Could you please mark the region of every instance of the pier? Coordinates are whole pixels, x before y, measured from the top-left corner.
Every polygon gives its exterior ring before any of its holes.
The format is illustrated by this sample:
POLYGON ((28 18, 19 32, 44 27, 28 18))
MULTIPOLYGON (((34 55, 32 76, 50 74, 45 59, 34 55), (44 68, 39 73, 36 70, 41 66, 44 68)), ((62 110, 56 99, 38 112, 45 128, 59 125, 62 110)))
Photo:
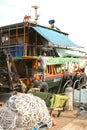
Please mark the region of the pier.
POLYGON ((57 124, 50 129, 53 130, 87 130, 87 111, 79 111, 77 108, 76 110, 70 111, 65 111, 61 113, 60 117, 54 117, 54 119, 56 123, 57 124))

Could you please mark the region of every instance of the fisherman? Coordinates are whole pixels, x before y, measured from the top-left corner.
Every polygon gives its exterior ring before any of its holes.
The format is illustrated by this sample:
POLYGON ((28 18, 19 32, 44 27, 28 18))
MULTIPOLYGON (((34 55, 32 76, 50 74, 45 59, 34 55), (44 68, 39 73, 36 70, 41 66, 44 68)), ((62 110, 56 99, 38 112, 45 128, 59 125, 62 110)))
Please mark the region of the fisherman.
POLYGON ((39 67, 38 67, 34 73, 34 77, 35 77, 37 72, 42 72, 43 76, 43 80, 45 80, 45 75, 46 67, 48 59, 48 57, 46 57, 46 53, 44 51, 43 56, 39 56, 38 60, 40 63, 39 67))

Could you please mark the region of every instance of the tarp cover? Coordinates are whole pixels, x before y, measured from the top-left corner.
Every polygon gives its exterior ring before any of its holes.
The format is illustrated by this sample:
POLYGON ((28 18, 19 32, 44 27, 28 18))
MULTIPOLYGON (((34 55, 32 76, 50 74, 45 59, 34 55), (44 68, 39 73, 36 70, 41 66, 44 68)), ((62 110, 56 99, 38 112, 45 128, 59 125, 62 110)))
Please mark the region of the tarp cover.
POLYGON ((78 63, 83 61, 83 59, 79 58, 64 58, 56 57, 54 58, 49 58, 48 63, 47 61, 47 65, 53 65, 60 64, 64 64, 70 62, 74 62, 78 63))
POLYGON ((33 27, 34 31, 35 30, 42 36, 47 40, 52 43, 59 46, 62 46, 67 47, 65 46, 71 47, 75 47, 79 46, 77 45, 73 42, 65 35, 63 33, 59 33, 59 32, 48 28, 37 26, 33 27))
POLYGON ((84 57, 85 56, 85 52, 80 52, 82 51, 72 49, 72 50, 64 48, 56 48, 56 51, 61 58, 61 56, 64 57, 68 57, 66 56, 71 57, 84 57))
POLYGON ((68 99, 69 98, 65 95, 55 94, 48 93, 46 92, 42 93, 44 92, 30 92, 36 96, 40 97, 42 99, 46 102, 47 107, 52 108, 54 108, 63 107, 65 103, 68 99))

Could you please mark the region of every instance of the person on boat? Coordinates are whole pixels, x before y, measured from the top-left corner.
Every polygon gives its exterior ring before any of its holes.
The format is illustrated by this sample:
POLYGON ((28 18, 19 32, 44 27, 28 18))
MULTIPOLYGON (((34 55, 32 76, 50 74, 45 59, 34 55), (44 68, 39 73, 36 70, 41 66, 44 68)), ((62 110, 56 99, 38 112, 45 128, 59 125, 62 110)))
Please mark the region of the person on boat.
POLYGON ((48 57, 46 57, 46 53, 44 52, 42 56, 39 56, 38 60, 40 64, 39 65, 37 69, 36 69, 34 73, 34 78, 36 75, 36 73, 41 72, 42 72, 43 78, 44 81, 45 79, 45 75, 46 67, 48 59, 48 57))

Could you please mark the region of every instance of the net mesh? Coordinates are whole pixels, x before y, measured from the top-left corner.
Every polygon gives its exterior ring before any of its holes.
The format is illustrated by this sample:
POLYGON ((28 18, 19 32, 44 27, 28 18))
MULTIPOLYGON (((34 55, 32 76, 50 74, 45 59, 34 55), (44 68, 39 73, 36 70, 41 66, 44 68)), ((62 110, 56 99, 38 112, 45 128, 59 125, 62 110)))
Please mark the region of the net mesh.
POLYGON ((45 103, 44 100, 43 100, 38 97, 31 94, 21 94, 19 95, 15 95, 10 97, 9 99, 3 107, 3 108, 0 109, 0 130, 27 130, 25 129, 29 130, 34 127, 35 127, 40 124, 42 123, 46 123, 50 121, 50 117, 49 112, 45 103))

